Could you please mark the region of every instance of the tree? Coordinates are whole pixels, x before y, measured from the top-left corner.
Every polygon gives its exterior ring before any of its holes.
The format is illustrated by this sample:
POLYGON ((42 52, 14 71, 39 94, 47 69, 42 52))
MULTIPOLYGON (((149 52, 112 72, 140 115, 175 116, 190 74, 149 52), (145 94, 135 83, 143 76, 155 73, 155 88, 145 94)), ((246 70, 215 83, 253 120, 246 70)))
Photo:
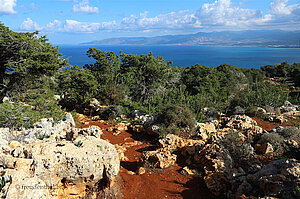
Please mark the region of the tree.
POLYGON ((97 61, 93 64, 85 65, 84 68, 90 70, 94 76, 98 83, 98 91, 95 96, 104 104, 109 104, 107 105, 118 103, 123 97, 122 87, 120 85, 119 78, 120 74, 119 73, 120 63, 119 56, 112 52, 106 52, 99 50, 95 48, 90 48, 87 52, 88 57, 94 58, 97 61))
POLYGON ((134 100, 146 103, 150 101, 152 96, 159 95, 161 96, 164 95, 166 89, 166 85, 170 76, 169 75, 169 69, 173 62, 167 62, 160 56, 156 57, 155 58, 151 52, 147 55, 137 55, 127 54, 121 53, 121 58, 122 62, 120 68, 120 72, 123 78, 122 81, 129 87, 129 91, 134 100))
POLYGON ((79 66, 74 66, 64 71, 62 71, 58 77, 59 86, 59 90, 63 93, 60 93, 63 95, 62 104, 67 107, 73 109, 77 109, 83 107, 89 103, 91 99, 97 91, 97 86, 98 84, 93 75, 89 70, 85 70, 82 68, 77 67, 79 66))
POLYGON ((0 102, 6 96, 7 92, 11 90, 16 86, 15 83, 26 77, 30 77, 34 78, 39 76, 42 74, 48 76, 52 75, 64 66, 68 65, 67 60, 61 58, 61 55, 58 51, 58 47, 53 47, 50 43, 46 42, 49 40, 44 36, 38 36, 39 32, 35 32, 31 33, 28 32, 24 33, 19 33, 12 31, 7 27, 0 23, 0 91, 0 102))
POLYGON ((99 84, 103 85, 104 84, 108 84, 116 80, 116 76, 120 66, 119 56, 117 55, 113 52, 106 52, 99 50, 95 48, 90 48, 87 52, 88 57, 93 57, 96 61, 96 63, 87 65, 84 66, 85 69, 89 69, 92 72, 99 84))

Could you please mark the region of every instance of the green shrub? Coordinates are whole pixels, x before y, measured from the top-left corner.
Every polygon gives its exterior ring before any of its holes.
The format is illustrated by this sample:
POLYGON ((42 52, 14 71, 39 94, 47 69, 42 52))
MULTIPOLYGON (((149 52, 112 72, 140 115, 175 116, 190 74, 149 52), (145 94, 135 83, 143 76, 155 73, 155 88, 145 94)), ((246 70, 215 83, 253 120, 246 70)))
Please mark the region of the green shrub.
POLYGON ((118 117, 119 117, 124 114, 124 111, 122 106, 109 106, 108 108, 104 110, 101 114, 101 117, 105 120, 111 120, 109 121, 116 119, 118 117))
POLYGON ((268 115, 263 111, 264 110, 256 106, 251 106, 247 108, 245 112, 246 112, 246 114, 250 116, 259 118, 264 120, 268 119, 268 115))
POLYGON ((112 84, 107 86, 102 86, 101 88, 101 92, 96 95, 96 98, 102 103, 100 104, 107 105, 112 105, 119 104, 122 99, 123 101, 124 97, 124 93, 122 88, 118 86, 112 84))
POLYGON ((284 153, 285 150, 284 137, 276 133, 266 133, 262 135, 258 141, 258 144, 270 143, 271 144, 273 148, 276 153, 280 154, 284 153))
POLYGON ((173 133, 181 135, 185 132, 192 132, 195 127, 196 122, 193 114, 191 110, 182 105, 168 105, 162 112, 158 120, 159 122, 159 126, 162 127, 161 132, 161 134, 164 134, 173 133))
POLYGON ((226 134, 224 140, 223 138, 223 143, 224 147, 228 150, 233 160, 234 166, 235 168, 241 167, 245 170, 247 171, 250 166, 251 168, 251 165, 249 165, 251 159, 255 159, 255 158, 252 154, 253 151, 252 150, 251 144, 250 144, 252 140, 248 140, 244 142, 241 139, 240 135, 236 132, 231 132, 227 134, 226 134))
POLYGON ((25 78, 21 81, 19 86, 9 92, 11 102, 5 102, 0 105, 0 126, 14 129, 29 128, 36 122, 43 118, 48 118, 52 117, 56 121, 60 120, 64 117, 65 112, 59 105, 54 96, 54 83, 50 77, 42 76, 38 78, 25 78))
POLYGON ((77 66, 74 66, 62 72, 58 75, 59 88, 59 92, 64 96, 61 101, 61 104, 71 110, 78 109, 82 108, 86 106, 90 103, 91 98, 93 98, 97 88, 98 84, 94 77, 90 72, 90 71, 82 69, 77 66))
POLYGON ((57 104, 47 104, 48 108, 47 107, 39 108, 40 107, 33 108, 35 107, 30 105, 22 102, 17 102, 13 103, 5 102, 1 104, 0 105, 0 126, 2 127, 9 128, 13 130, 32 127, 32 125, 38 121, 43 118, 47 118, 52 117, 55 121, 60 120, 63 118, 64 112, 57 104))
POLYGON ((295 141, 299 144, 300 144, 300 130, 298 128, 294 127, 287 127, 285 128, 281 131, 278 133, 286 139, 290 140, 294 140, 295 141))
POLYGON ((254 106, 260 107, 264 107, 268 105, 273 107, 277 107, 282 106, 284 102, 288 99, 288 93, 283 92, 283 88, 280 87, 266 82, 261 82, 257 83, 254 83, 250 85, 245 89, 237 94, 231 103, 231 106, 241 106, 242 108, 246 108, 254 106))

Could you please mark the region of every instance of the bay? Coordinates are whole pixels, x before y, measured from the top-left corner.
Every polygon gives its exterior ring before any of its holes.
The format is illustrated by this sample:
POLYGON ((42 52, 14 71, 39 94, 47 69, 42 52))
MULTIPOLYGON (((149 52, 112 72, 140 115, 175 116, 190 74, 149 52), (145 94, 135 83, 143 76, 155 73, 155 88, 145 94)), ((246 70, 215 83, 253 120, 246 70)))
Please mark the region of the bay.
POLYGON ((235 66, 246 68, 254 68, 258 69, 262 66, 270 64, 273 65, 287 61, 290 64, 295 63, 300 63, 300 48, 279 48, 257 47, 248 47, 226 46, 210 46, 206 45, 196 46, 160 46, 128 45, 74 45, 61 45, 59 47, 60 53, 62 53, 64 58, 69 58, 69 63, 72 65, 84 66, 86 64, 91 64, 95 62, 94 59, 90 58, 86 55, 86 51, 91 47, 93 47, 103 51, 114 51, 117 55, 121 51, 127 54, 147 54, 151 51, 154 56, 162 56, 167 61, 173 60, 173 66, 187 67, 192 65, 199 64, 214 67, 223 64, 229 64, 235 66))

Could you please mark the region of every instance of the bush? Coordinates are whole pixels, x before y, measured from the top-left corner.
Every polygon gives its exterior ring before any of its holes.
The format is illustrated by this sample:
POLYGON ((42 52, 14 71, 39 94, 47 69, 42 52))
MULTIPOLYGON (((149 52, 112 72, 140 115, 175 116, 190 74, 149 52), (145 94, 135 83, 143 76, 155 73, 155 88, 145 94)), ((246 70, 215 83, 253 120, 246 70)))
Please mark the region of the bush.
POLYGON ((98 84, 94 77, 90 72, 90 71, 82 69, 77 66, 75 66, 62 72, 60 74, 58 77, 59 83, 59 92, 64 96, 62 100, 61 99, 61 104, 71 110, 78 109, 82 108, 90 103, 91 98, 93 98, 98 84))
POLYGON ((248 113, 246 114, 252 117, 256 117, 261 119, 266 120, 268 119, 268 115, 266 113, 262 108, 255 106, 251 106, 247 108, 245 112, 248 113))
POLYGON ((98 93, 96 97, 102 104, 107 105, 111 105, 118 104, 124 99, 124 95, 123 90, 120 86, 116 86, 112 84, 107 86, 102 86, 101 89, 100 93, 98 93))
POLYGON ((57 104, 47 104, 47 107, 36 107, 22 102, 8 103, 10 102, 5 102, 1 104, 0 105, 0 126, 5 128, 9 128, 12 130, 19 130, 23 128, 29 128, 33 126, 33 124, 43 118, 48 118, 52 117, 55 121, 61 120, 63 118, 64 112, 57 104))
POLYGON ((161 134, 167 134, 171 133, 180 134, 182 135, 183 132, 191 132, 195 127, 196 122, 193 114, 191 110, 182 105, 170 105, 163 109, 158 120, 159 122, 159 126, 162 127, 161 132, 162 130, 161 134))
POLYGON ((279 131, 279 134, 285 138, 285 139, 292 140, 296 141, 299 145, 300 143, 300 130, 298 128, 294 127, 289 127, 285 128, 281 131, 279 131))
POLYGON ((120 115, 124 114, 124 111, 122 106, 111 106, 109 107, 105 110, 102 112, 101 117, 105 120, 112 120, 117 119, 115 118, 122 116, 120 115))
POLYGON ((226 134, 224 139, 223 140, 223 144, 225 147, 229 152, 232 158, 234 163, 234 167, 239 168, 237 167, 242 167, 246 172, 250 166, 251 168, 250 161, 251 159, 255 159, 256 158, 252 155, 253 153, 253 149, 250 144, 251 140, 250 140, 243 142, 241 139, 240 135, 236 132, 232 132, 227 134, 226 134))
POLYGON ((284 137, 280 135, 277 133, 266 133, 261 136, 258 142, 258 144, 270 143, 273 147, 274 151, 275 152, 279 154, 285 153, 284 152, 286 147, 285 146, 284 141, 284 137))
POLYGON ((43 118, 48 118, 52 117, 56 121, 61 120, 65 114, 64 110, 60 107, 54 97, 54 81, 50 78, 46 76, 42 76, 38 78, 25 78, 12 90, 8 93, 10 98, 11 102, 5 102, 0 105, 0 126, 14 129, 29 128, 36 122, 43 118))

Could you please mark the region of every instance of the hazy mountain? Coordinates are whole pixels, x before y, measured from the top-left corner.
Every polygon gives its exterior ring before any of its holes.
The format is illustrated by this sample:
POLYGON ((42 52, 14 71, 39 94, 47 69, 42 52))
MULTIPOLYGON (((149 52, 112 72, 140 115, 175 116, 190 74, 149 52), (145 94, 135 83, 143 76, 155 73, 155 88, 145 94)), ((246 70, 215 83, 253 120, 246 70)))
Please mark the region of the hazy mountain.
POLYGON ((249 31, 232 31, 212 32, 208 33, 204 32, 200 32, 195 34, 179 35, 171 35, 151 37, 127 37, 113 38, 101 40, 92 41, 84 44, 104 45, 200 45, 204 44, 209 45, 250 46, 261 46, 284 47, 300 47, 300 31, 265 30, 251 30, 249 31))

